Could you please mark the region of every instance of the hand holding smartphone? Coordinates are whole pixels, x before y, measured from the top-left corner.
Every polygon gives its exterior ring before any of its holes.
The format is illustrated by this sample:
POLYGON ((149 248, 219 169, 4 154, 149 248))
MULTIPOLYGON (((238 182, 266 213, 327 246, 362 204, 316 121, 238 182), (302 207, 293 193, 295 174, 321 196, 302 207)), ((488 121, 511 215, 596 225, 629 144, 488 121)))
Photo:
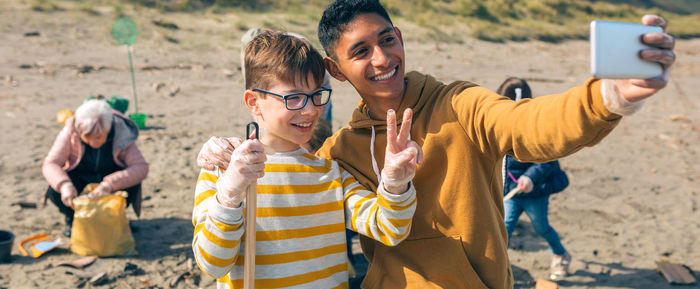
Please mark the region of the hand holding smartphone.
POLYGON ((663 68, 660 63, 644 60, 640 58, 639 53, 641 50, 648 49, 653 47, 643 44, 641 38, 645 33, 663 32, 662 27, 631 23, 603 21, 596 20, 591 22, 590 26, 591 64, 591 72, 595 78, 622 79, 647 79, 659 76, 663 73, 663 68))

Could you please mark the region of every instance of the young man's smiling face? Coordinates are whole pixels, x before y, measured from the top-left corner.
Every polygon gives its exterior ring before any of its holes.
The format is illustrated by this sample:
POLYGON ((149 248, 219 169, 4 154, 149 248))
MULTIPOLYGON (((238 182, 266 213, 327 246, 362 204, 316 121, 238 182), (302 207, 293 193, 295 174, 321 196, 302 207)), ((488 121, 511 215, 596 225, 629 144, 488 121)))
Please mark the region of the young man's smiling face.
POLYGON ((404 81, 404 75, 405 55, 400 31, 388 21, 376 13, 358 14, 346 27, 333 47, 335 59, 326 59, 326 67, 335 78, 341 81, 349 81, 355 88, 363 99, 371 106, 373 102, 395 102, 397 106, 403 95, 405 86, 404 81))

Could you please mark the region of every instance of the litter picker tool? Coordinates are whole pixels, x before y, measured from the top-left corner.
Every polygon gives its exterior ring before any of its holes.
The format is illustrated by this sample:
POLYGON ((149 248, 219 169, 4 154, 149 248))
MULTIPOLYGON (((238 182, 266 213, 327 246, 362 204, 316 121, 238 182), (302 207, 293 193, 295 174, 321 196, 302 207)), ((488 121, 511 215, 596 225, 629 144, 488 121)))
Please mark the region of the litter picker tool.
POLYGON ((506 201, 510 199, 516 195, 522 192, 522 190, 518 187, 515 188, 508 192, 509 193, 504 196, 503 201, 506 201))
MULTIPOLYGON (((254 289, 255 275, 256 236, 256 216, 257 198, 256 194, 257 188, 257 182, 253 182, 247 189, 246 193, 245 228, 245 244, 244 267, 244 289, 254 289)), ((259 140, 259 125, 255 122, 249 122, 246 127, 246 138, 249 139, 253 137, 259 140), (252 126, 254 131, 250 131, 252 126)))

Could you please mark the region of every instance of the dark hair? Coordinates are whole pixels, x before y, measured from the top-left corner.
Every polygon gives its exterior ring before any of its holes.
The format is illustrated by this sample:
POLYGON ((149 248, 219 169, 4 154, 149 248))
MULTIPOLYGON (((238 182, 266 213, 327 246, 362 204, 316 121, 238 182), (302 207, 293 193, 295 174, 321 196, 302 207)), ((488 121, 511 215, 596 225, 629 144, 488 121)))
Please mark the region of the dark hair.
POLYGON ((516 93, 515 89, 520 87, 521 91, 521 98, 532 98, 531 90, 529 86, 525 80, 520 78, 514 77, 510 77, 504 81, 499 87, 496 92, 501 95, 508 97, 512 100, 516 100, 516 93))
POLYGON ((335 58, 334 47, 341 34, 345 31, 347 24, 354 20, 357 15, 364 14, 375 13, 387 20, 391 24, 393 24, 385 8, 380 4, 378 0, 336 0, 325 9, 318 26, 318 37, 327 55, 331 57, 335 58))
POLYGON ((294 84, 300 84, 305 82, 308 86, 320 86, 323 82, 325 75, 325 69, 323 63, 323 58, 320 54, 308 41, 277 31, 265 31, 251 40, 246 47, 244 58, 246 89, 258 88, 267 89, 271 82, 278 81, 294 84))

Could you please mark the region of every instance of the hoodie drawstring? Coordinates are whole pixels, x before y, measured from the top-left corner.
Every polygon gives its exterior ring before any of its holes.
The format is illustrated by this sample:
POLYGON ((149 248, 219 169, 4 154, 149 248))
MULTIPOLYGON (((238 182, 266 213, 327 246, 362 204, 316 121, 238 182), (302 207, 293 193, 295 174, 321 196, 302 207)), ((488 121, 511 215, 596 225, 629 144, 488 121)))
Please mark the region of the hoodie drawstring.
POLYGON ((370 148, 372 160, 372 164, 375 175, 377 176, 378 184, 381 183, 381 177, 377 163, 375 158, 374 149, 374 145, 376 137, 376 134, 374 125, 372 125, 372 132, 370 144, 370 148))

